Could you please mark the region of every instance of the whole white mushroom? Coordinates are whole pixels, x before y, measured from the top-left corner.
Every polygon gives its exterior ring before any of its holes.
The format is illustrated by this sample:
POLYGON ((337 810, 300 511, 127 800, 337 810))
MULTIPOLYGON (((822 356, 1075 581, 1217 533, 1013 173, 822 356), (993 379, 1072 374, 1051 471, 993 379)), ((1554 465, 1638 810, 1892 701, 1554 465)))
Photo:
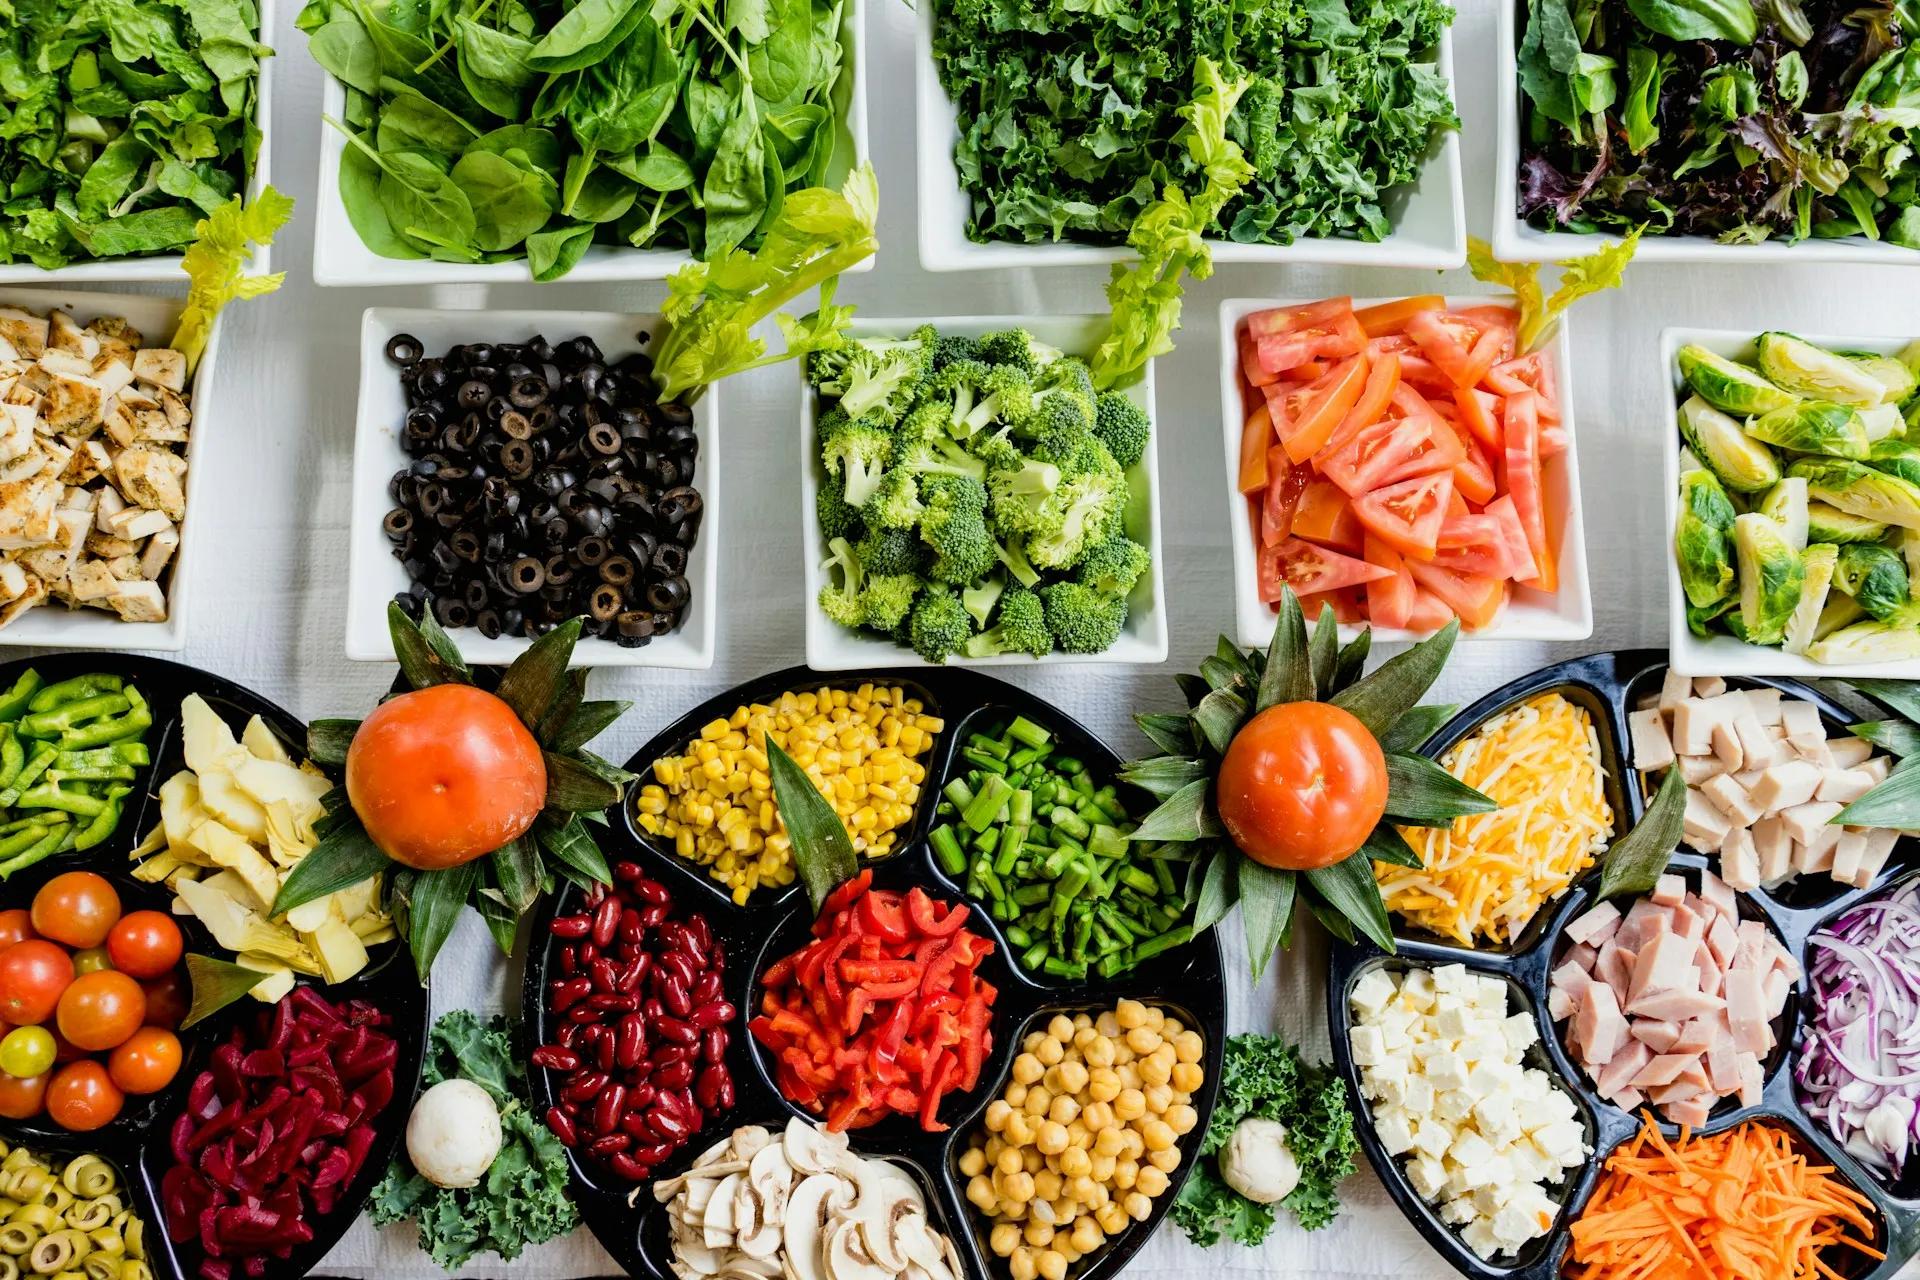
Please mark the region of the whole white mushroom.
POLYGON ((445 1188, 468 1188, 477 1185, 499 1153, 503 1137, 498 1109, 487 1091, 469 1080, 452 1079, 430 1087, 414 1105, 406 1130, 406 1148, 416 1170, 432 1184, 445 1188))
POLYGON ((1300 1179, 1299 1167, 1287 1141, 1287 1128, 1277 1120, 1251 1116, 1238 1124, 1216 1156, 1222 1177, 1231 1188, 1249 1200, 1262 1204, 1271 1204, 1283 1199, 1295 1189, 1300 1179))

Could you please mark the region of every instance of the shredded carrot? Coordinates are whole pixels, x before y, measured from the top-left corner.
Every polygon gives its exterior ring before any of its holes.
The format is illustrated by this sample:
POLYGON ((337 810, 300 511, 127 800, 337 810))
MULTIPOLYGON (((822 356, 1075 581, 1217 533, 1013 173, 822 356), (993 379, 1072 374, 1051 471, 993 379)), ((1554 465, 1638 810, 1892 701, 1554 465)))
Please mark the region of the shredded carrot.
POLYGON ((1572 1228, 1573 1245, 1565 1273, 1573 1280, 1839 1280, 1821 1250, 1845 1247, 1876 1260, 1886 1256, 1871 1244, 1879 1233, 1870 1202, 1838 1178, 1830 1165, 1811 1164, 1786 1129, 1752 1120, 1709 1137, 1692 1137, 1684 1126, 1677 1142, 1669 1143, 1647 1115, 1641 1132, 1610 1156, 1590 1202, 1572 1228))

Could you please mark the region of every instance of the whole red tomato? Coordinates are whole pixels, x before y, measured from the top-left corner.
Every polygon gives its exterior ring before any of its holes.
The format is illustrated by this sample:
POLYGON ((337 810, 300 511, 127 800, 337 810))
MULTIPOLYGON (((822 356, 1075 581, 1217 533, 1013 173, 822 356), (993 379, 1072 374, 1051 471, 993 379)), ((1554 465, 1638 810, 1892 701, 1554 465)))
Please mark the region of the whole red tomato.
POLYGON ((142 982, 141 986, 146 996, 146 1012, 145 1025, 176 1031, 190 1012, 190 993, 184 976, 177 970, 161 977, 142 982))
POLYGON ((31 1077, 17 1078, 0 1073, 0 1118, 19 1120, 32 1119, 42 1111, 51 1073, 31 1077))
POLYGON ((74 979, 74 968, 68 953, 56 944, 40 939, 30 939, 15 944, 0 953, 0 1019, 12 1025, 37 1025, 52 1017, 64 992, 74 979))
POLYGON ((0 952, 17 942, 31 939, 37 936, 32 927, 29 912, 26 908, 16 908, 0 912, 0 952))
POLYGON ((1279 869, 1302 871, 1333 865, 1358 850, 1384 814, 1388 788, 1384 755, 1376 739, 1352 713, 1326 703, 1298 702, 1275 705, 1250 718, 1228 746, 1216 784, 1216 806, 1227 831, 1240 850, 1255 861, 1279 869))
POLYGON ((347 754, 346 781, 350 801, 372 841, 392 859, 423 871, 458 866, 488 853, 527 831, 544 806, 547 778, 539 745, 505 701, 470 685, 442 684, 394 697, 380 706, 359 726, 347 754))
POLYGON ((76 871, 57 875, 43 885, 33 899, 31 914, 32 928, 41 936, 77 949, 98 948, 121 915, 121 904, 117 893, 105 878, 92 872, 76 871))
POLYGON ((143 1027, 114 1049, 109 1059, 109 1075, 114 1084, 126 1093, 145 1095, 164 1089, 178 1073, 182 1060, 182 1045, 171 1031, 153 1027, 143 1027))
POLYGON ((107 1068, 97 1061, 89 1059, 69 1064, 55 1072, 46 1091, 45 1104, 48 1115, 57 1124, 70 1131, 83 1132, 98 1129, 113 1120, 119 1113, 124 1102, 124 1094, 111 1080, 107 1068))
POLYGON ((128 914, 112 927, 107 937, 107 949, 114 968, 138 979, 156 978, 170 971, 181 959, 184 944, 180 928, 167 914, 152 910, 140 910, 128 914))
POLYGON ((115 1048, 141 1028, 146 1015, 145 993, 133 978, 114 970, 101 970, 75 978, 59 999, 57 1013, 60 1034, 75 1047, 88 1052, 98 1052, 115 1048))

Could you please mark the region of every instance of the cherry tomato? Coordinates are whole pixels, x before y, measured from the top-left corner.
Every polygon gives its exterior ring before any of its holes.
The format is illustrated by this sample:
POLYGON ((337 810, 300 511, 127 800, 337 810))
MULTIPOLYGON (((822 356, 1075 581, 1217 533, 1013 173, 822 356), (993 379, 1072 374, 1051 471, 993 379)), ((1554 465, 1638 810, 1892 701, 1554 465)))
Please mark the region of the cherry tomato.
POLYGON ((121 915, 121 904, 117 893, 106 879, 92 872, 76 871, 54 876, 34 896, 31 913, 32 926, 43 937, 79 949, 99 947, 121 915))
POLYGON ((46 1090, 45 1105, 50 1117, 63 1128, 79 1132, 95 1130, 112 1121, 119 1113, 124 1102, 124 1094, 112 1081, 106 1068, 98 1062, 88 1059, 67 1065, 56 1072, 46 1090))
POLYGON ((190 1009, 190 992, 183 976, 176 971, 163 976, 140 983, 147 999, 146 1025, 176 1030, 185 1019, 190 1009))
POLYGON ((138 1030, 123 1043, 113 1050, 109 1059, 109 1074, 114 1084, 126 1093, 144 1095, 164 1089, 178 1073, 182 1060, 182 1045, 171 1031, 147 1026, 138 1030))
POLYGON ((31 1119, 41 1113, 50 1078, 44 1074, 32 1077, 20 1078, 0 1074, 0 1117, 15 1120, 31 1119))
POLYGON ((104 947, 91 947, 74 952, 72 958, 75 974, 81 975, 114 968, 108 950, 104 947))
POLYGON ((1310 870, 1338 863, 1360 847, 1384 814, 1388 790, 1384 756, 1376 739, 1352 713, 1326 703, 1298 702, 1275 705, 1251 718, 1235 736, 1224 756, 1216 785, 1216 802, 1222 821, 1239 849, 1258 863, 1286 870, 1310 870))
POLYGON ((17 942, 31 939, 37 936, 32 927, 29 911, 23 907, 0 911, 0 952, 17 942))
POLYGON ((18 1078, 27 1078, 45 1074, 55 1064, 56 1046, 52 1032, 37 1026, 16 1027, 0 1039, 0 1072, 18 1078))
POLYGON ((58 1024, 61 1034, 76 1047, 88 1052, 99 1052, 117 1047, 142 1026, 146 1013, 145 994, 137 982, 125 974, 110 969, 77 977, 59 999, 58 1024))
POLYGON ((53 1016, 62 995, 74 978, 74 968, 68 952, 53 943, 37 938, 17 943, 0 953, 0 1019, 17 1026, 38 1024, 53 1016))
POLYGON ((486 854, 526 832, 545 804, 547 777, 539 745, 505 701, 470 685, 441 684, 389 699, 364 720, 356 732, 347 754, 346 779, 350 802, 374 843, 396 861, 417 869, 436 870, 460 865, 486 854))
POLYGON ((107 944, 113 967, 138 979, 156 978, 170 971, 181 960, 184 944, 180 928, 167 914, 153 910, 139 910, 124 916, 109 932, 107 944))

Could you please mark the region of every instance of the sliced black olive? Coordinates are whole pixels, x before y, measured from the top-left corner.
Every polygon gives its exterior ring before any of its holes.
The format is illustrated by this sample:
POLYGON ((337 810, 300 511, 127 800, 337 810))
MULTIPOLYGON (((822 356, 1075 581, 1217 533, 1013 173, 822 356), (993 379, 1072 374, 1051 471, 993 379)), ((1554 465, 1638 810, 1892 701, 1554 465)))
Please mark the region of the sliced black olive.
POLYGON ((575 571, 563 552, 549 557, 545 562, 546 579, 550 583, 565 585, 573 580, 575 571))
POLYGON ((485 581, 477 578, 469 578, 466 583, 461 597, 469 607, 477 611, 487 607, 491 598, 491 594, 485 581))
POLYGON ((697 490, 687 486, 679 486, 661 494, 656 507, 657 517, 662 524, 679 525, 698 520, 702 512, 703 502, 697 490))
POLYGON ((438 596, 433 599, 433 609, 436 619, 444 626, 450 628, 464 627, 470 621, 471 612, 462 600, 438 596))
POLYGON ((484 405, 490 396, 491 390, 487 383, 476 378, 461 383, 456 396, 456 402, 464 409, 477 409, 484 405))
POLYGON ((663 612, 675 612, 685 607, 691 598, 690 586, 684 577, 675 576, 662 579, 652 584, 647 590, 647 602, 652 609, 663 612))
POLYGON ((655 549, 650 560, 650 566, 655 572, 668 577, 683 575, 687 567, 689 556, 687 548, 677 543, 660 543, 655 549))
POLYGON ((471 528, 461 528, 453 532, 447 542, 456 557, 467 563, 476 563, 480 558, 483 548, 481 537, 471 528))
POLYGON ((489 608, 480 610, 474 617, 474 625, 485 638, 492 639, 500 636, 503 628, 499 612, 489 608))
POLYGON ((531 556, 524 556, 517 560, 509 567, 507 581, 511 589, 524 594, 538 591, 546 582, 544 565, 541 561, 531 556))
POLYGON ((594 567, 602 563, 610 553, 610 549, 605 539, 597 537, 587 537, 580 540, 574 548, 575 557, 580 565, 594 567))
POLYGON ((524 413, 515 408, 509 408, 499 418, 498 425, 502 432, 511 439, 518 441, 524 441, 532 437, 534 430, 531 419, 524 413))
POLYGON ((392 540, 399 541, 405 538, 413 528, 414 518, 411 512, 403 508, 395 508, 388 513, 383 522, 383 529, 392 540))
POLYGON ((504 471, 510 476, 518 478, 527 476, 535 467, 535 452, 531 442, 514 438, 502 445, 500 452, 500 463, 504 471))
POLYGON ((625 587, 633 581, 636 569, 633 561, 624 555, 615 555, 608 558, 597 567, 601 581, 620 587, 625 587))
POLYGON ((589 601, 589 611, 594 619, 605 621, 613 618, 621 612, 624 605, 623 591, 611 584, 603 583, 591 593, 589 601))

